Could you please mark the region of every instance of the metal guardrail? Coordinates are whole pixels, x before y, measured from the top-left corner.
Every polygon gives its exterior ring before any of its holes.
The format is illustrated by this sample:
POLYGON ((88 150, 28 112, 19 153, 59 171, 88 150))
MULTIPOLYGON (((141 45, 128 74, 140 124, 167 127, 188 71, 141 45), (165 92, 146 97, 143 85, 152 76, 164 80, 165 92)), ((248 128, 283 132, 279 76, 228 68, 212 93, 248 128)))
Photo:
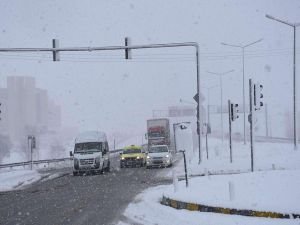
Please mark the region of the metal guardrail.
MULTIPOLYGON (((53 163, 57 162, 70 161, 74 159, 71 157, 68 158, 50 159, 40 160, 28 161, 14 163, 4 164, 0 164, 0 169, 5 168, 11 168, 15 167, 31 165, 31 162, 33 165, 40 164, 53 163)), ((124 149, 117 149, 109 151, 110 153, 114 153, 122 151, 124 149)))
POLYGON ((292 138, 283 137, 279 137, 263 136, 255 136, 255 141, 262 142, 268 141, 271 142, 279 142, 277 143, 282 142, 286 143, 291 142, 292 144, 293 140, 292 138))
MULTIPOLYGON (((72 160, 72 158, 61 158, 59 159, 52 159, 40 160, 36 160, 32 161, 32 164, 36 165, 37 164, 49 163, 60 162, 65 161, 72 160)), ((24 161, 26 162, 21 162, 6 164, 0 164, 0 169, 3 168, 9 168, 22 166, 31 165, 31 161, 24 161)))

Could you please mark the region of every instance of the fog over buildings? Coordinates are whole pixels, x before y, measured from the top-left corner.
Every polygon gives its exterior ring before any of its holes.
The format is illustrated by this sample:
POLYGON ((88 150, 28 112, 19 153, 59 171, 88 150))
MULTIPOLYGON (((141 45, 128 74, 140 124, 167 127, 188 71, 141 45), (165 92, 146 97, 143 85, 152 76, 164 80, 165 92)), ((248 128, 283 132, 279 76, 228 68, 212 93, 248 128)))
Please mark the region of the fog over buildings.
MULTIPOLYGON (((47 90, 41 89, 36 86, 35 78, 27 76, 7 76, 7 83, 6 87, 0 89, 1 109, 1 115, 0 132, 4 140, 13 148, 18 148, 20 152, 26 152, 27 135, 41 136, 45 134, 54 133, 59 131, 61 127, 61 107, 54 102, 49 98, 47 90)), ((1 149, 1 151, 7 152, 8 149, 1 149)))

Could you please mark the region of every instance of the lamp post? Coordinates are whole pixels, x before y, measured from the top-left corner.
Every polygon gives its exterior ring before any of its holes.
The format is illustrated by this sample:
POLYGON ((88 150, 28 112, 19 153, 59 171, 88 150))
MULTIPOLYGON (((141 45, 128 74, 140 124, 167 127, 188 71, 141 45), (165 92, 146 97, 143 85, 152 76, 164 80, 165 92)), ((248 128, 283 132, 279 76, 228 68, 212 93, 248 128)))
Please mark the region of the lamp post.
POLYGON ((294 148, 297 149, 297 116, 296 93, 296 86, 297 82, 296 77, 296 27, 300 26, 300 23, 291 23, 274 17, 270 15, 266 14, 266 17, 269 19, 274 20, 281 23, 289 26, 293 28, 293 120, 294 138, 294 148))
POLYGON ((244 65, 244 58, 245 48, 246 48, 255 44, 263 40, 264 39, 260 39, 258 40, 245 45, 238 45, 228 44, 223 42, 220 44, 227 46, 236 47, 242 49, 242 55, 243 73, 243 100, 244 122, 244 144, 246 144, 246 115, 245 92, 245 75, 244 70, 245 72, 244 65))
POLYGON ((234 71, 235 70, 230 70, 230 71, 219 73, 207 71, 207 73, 208 73, 219 76, 220 81, 221 95, 220 94, 221 100, 220 99, 221 104, 221 124, 222 140, 222 144, 224 140, 223 124, 223 95, 222 80, 223 75, 225 75, 234 71))
POLYGON ((218 86, 219 85, 215 85, 213 86, 205 87, 207 86, 201 87, 207 90, 207 123, 210 124, 210 90, 218 86))

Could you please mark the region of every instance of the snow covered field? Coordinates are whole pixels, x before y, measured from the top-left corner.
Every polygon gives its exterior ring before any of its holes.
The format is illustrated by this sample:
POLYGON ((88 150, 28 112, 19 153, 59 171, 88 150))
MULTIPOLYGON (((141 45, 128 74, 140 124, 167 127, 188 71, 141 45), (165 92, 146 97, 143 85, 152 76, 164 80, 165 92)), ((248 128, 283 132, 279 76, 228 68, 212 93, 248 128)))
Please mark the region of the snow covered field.
MULTIPOLYGON (((215 206, 233 208, 272 211, 280 213, 300 213, 299 201, 300 197, 300 151, 294 151, 292 144, 272 143, 256 143, 255 150, 255 173, 249 172, 250 168, 250 147, 241 143, 234 143, 233 156, 233 164, 229 160, 229 150, 228 145, 220 143, 220 140, 210 140, 209 157, 207 161, 205 151, 202 155, 203 159, 202 163, 198 166, 198 156, 195 151, 194 157, 188 161, 188 172, 189 176, 201 174, 207 175, 189 178, 189 187, 185 188, 185 181, 183 180, 178 183, 176 190, 174 185, 168 185, 160 186, 148 189, 136 197, 135 201, 130 204, 124 213, 124 217, 119 223, 119 225, 130 224, 194 224, 213 225, 217 224, 228 225, 236 224, 239 225, 262 224, 267 225, 300 224, 300 219, 282 219, 260 218, 232 215, 226 215, 213 213, 195 212, 184 210, 179 210, 169 207, 161 205, 160 201, 163 195, 173 199, 192 203, 205 204, 211 206, 215 206), (208 175, 210 174, 224 174, 222 175, 208 175), (229 173, 241 173, 239 174, 227 174, 229 173)), ((178 177, 183 175, 183 162, 181 161, 174 169, 178 177)), ((166 176, 172 176, 171 172, 166 176)))

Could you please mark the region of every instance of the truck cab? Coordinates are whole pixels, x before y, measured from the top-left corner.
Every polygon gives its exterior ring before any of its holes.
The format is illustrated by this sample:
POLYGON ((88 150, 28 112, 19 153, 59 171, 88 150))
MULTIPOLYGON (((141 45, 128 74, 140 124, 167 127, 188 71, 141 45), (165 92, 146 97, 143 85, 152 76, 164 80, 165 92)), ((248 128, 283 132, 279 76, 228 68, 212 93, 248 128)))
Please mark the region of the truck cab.
POLYGON ((110 166, 109 149, 107 140, 105 132, 92 131, 88 131, 90 132, 85 132, 78 135, 75 140, 74 152, 70 152, 70 154, 73 158, 73 175, 75 176, 80 174, 89 172, 96 173, 101 173, 105 171, 110 171, 110 166))

